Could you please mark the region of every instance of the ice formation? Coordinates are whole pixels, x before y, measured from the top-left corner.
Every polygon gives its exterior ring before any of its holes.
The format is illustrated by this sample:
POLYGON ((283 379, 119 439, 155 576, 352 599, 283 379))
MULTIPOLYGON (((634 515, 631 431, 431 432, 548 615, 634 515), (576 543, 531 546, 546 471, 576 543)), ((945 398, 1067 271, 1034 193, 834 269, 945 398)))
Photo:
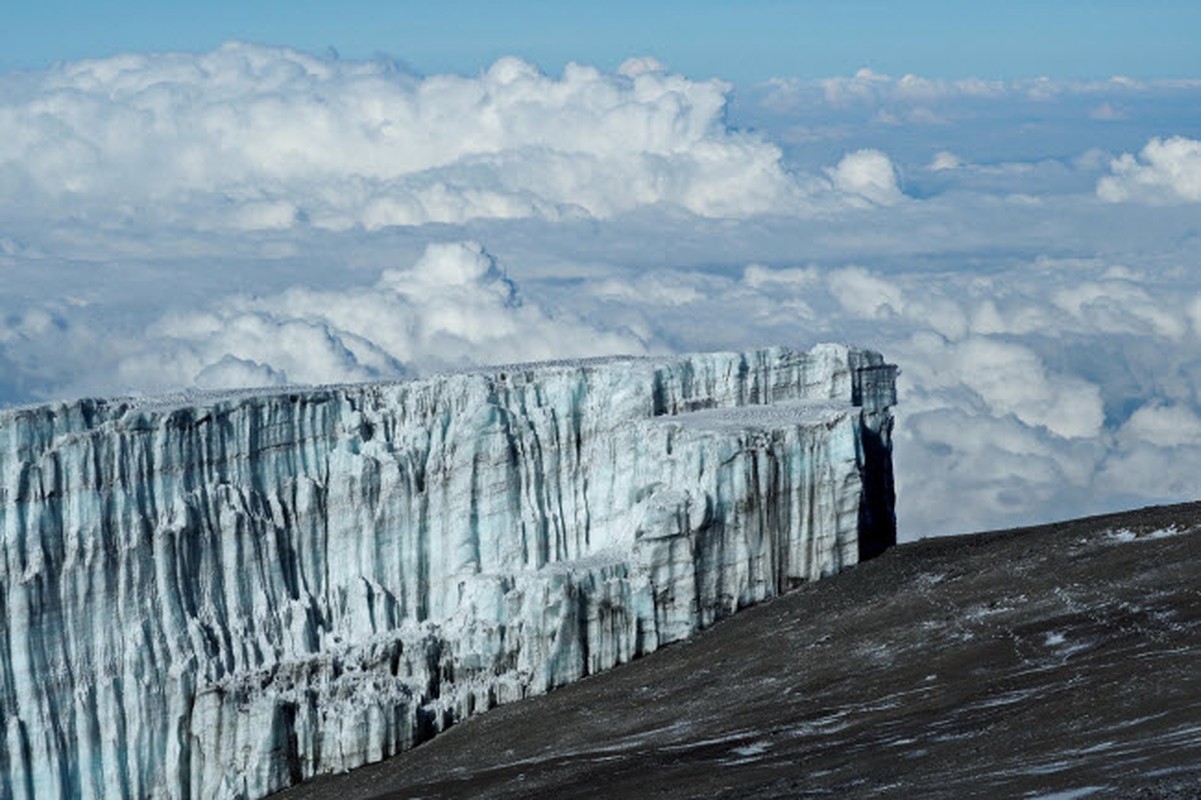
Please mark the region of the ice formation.
POLYGON ((88 400, 0 411, 0 729, 0 796, 18 798, 254 798, 309 776, 362 765, 406 748, 470 714, 570 682, 683 638, 727 613, 875 554, 895 539, 890 443, 895 370, 876 353, 823 344, 806 353, 777 348, 749 352, 518 366, 413 381, 154 399, 88 400))

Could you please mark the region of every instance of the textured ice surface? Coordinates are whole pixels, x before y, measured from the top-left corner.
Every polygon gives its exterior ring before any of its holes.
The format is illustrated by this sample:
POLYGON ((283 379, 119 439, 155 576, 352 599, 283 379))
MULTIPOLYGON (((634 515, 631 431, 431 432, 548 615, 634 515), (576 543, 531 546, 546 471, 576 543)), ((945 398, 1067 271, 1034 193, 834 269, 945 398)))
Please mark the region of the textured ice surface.
POLYGON ((573 681, 690 635, 719 617, 877 552, 894 539, 890 445, 895 370, 874 353, 824 344, 807 353, 775 348, 751 352, 516 366, 409 382, 135 400, 86 400, 0 412, 0 617, 0 797, 255 798, 306 777, 384 758, 475 712, 573 681))

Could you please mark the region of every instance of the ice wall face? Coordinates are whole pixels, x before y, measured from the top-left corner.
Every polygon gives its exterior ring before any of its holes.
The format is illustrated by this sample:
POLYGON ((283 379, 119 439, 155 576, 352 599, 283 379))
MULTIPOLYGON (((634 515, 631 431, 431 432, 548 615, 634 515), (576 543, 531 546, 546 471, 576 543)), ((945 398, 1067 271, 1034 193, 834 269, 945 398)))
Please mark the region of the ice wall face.
POLYGON ((93 400, 0 412, 0 618, 0 797, 256 798, 302 778, 371 762, 410 746, 471 713, 558 686, 683 638, 723 615, 877 552, 895 539, 890 448, 895 369, 873 353, 825 344, 807 353, 784 350, 516 367, 409 382, 191 398, 185 402, 93 400))

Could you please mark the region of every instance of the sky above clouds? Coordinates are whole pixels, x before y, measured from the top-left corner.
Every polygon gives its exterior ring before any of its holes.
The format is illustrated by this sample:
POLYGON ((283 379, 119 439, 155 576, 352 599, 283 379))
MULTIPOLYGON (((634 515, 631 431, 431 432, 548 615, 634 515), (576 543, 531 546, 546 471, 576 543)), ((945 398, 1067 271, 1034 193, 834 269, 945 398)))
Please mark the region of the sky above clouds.
POLYGON ((335 5, 309 0, 211 1, 204 4, 139 0, 43 0, 6 6, 0 38, 0 69, 40 69, 57 62, 132 52, 208 51, 232 39, 295 47, 312 53, 333 50, 356 61, 387 52, 421 74, 448 72, 474 74, 505 55, 518 55, 556 73, 570 60, 612 71, 631 54, 650 54, 680 73, 747 83, 783 76, 812 78, 851 73, 864 66, 876 71, 942 77, 1034 78, 1042 75, 1078 79, 1122 75, 1141 79, 1175 77, 1197 72, 1196 34, 1201 28, 1201 7, 1190 0, 1156 0, 1147 4, 1123 0, 1008 0, 1002 4, 951 0, 762 0, 734 3, 718 0, 631 0, 500 3, 489 0, 456 0, 449 2, 346 0, 335 5))
POLYGON ((625 353, 657 353, 841 340, 878 349, 902 368, 896 447, 899 522, 905 538, 1038 521, 1197 496, 1201 444, 1201 69, 1176 57, 1172 37, 1201 31, 1192 5, 1165 3, 1133 21, 1126 3, 1067 3, 1037 14, 1018 2, 1004 19, 933 3, 906 4, 913 17, 898 22, 894 3, 845 3, 756 3, 735 20, 724 4, 657 4, 638 21, 621 5, 586 37, 559 36, 555 51, 539 48, 576 18, 556 9, 525 30, 512 21, 488 31, 468 14, 456 49, 433 47, 447 22, 413 6, 392 5, 374 41, 353 7, 312 39, 316 5, 261 18, 214 7, 185 39, 178 11, 116 3, 111 20, 65 2, 19 12, 6 37, 32 40, 7 49, 0 85, 0 406, 89 394, 396 378, 483 363, 625 353), (815 46, 804 63, 774 55, 782 18, 798 29, 808 19, 857 61, 846 66, 815 46), (941 65, 882 35, 881 19, 947 44, 941 65), (1030 36, 1003 66, 983 58, 1022 28, 1030 36), (689 32, 709 24, 705 62, 691 61, 689 32), (980 58, 959 56, 948 25, 977 41, 980 58), (1075 63, 1052 60, 1046 40, 1058 35, 1075 63), (33 35, 56 19, 67 20, 54 43, 33 35), (393 37, 403 7, 410 38, 393 37))

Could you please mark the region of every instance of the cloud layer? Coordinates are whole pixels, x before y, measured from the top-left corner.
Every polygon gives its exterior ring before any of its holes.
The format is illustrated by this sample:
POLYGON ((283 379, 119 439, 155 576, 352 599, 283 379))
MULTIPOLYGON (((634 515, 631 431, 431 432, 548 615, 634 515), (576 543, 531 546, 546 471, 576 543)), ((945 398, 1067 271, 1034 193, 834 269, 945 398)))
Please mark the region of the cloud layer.
POLYGON ((729 87, 716 80, 696 81, 667 73, 653 59, 631 60, 615 75, 570 63, 556 79, 517 58, 503 58, 478 76, 415 77, 386 62, 341 62, 281 49, 234 43, 207 54, 132 55, 63 65, 45 73, 0 80, 0 195, 35 203, 46 213, 103 217, 107 223, 149 219, 204 228, 264 231, 306 225, 335 230, 499 218, 610 217, 642 207, 668 203, 704 217, 742 217, 763 213, 800 213, 814 208, 814 194, 881 190, 876 184, 830 183, 814 176, 799 179, 783 168, 780 149, 760 136, 728 130, 723 121, 729 87))
POLYGON ((902 366, 896 454, 903 526, 906 531, 953 532, 1100 511, 1140 500, 1165 502, 1197 491, 1180 467, 1198 459, 1201 430, 1201 332, 1192 321, 1201 286, 1183 292, 1174 272, 1138 273, 1100 261, 1042 259, 987 274, 958 271, 885 272, 856 266, 772 268, 749 264, 740 277, 681 273, 638 277, 623 283, 612 278, 588 287, 600 312, 614 301, 656 319, 664 339, 706 347, 733 347, 749 341, 842 339, 877 347, 902 366), (707 320, 704 334, 694 330, 697 319, 707 320))
MULTIPOLYGON (((645 354, 651 344, 630 330, 586 323, 568 312, 552 313, 522 298, 517 285, 504 274, 504 268, 476 242, 431 243, 414 263, 383 270, 374 282, 333 291, 298 285, 271 295, 223 295, 202 310, 172 310, 126 338, 108 342, 103 359, 86 367, 86 378, 72 386, 105 392, 172 391, 186 386, 214 389, 264 385, 311 384, 391 379, 472 365, 624 353, 645 354)), ((42 312, 20 322, 25 328, 51 325, 42 312)))
POLYGON ((874 75, 743 88, 671 74, 651 58, 631 59, 613 75, 573 64, 556 78, 509 57, 476 76, 414 76, 384 61, 341 62, 280 49, 233 43, 211 53, 115 57, 0 78, 0 404, 67 395, 394 378, 472 364, 563 357, 846 341, 879 349, 903 367, 896 454, 901 529, 909 537, 1016 524, 1196 496, 1201 450, 1201 307, 1197 82, 935 81, 874 75))

